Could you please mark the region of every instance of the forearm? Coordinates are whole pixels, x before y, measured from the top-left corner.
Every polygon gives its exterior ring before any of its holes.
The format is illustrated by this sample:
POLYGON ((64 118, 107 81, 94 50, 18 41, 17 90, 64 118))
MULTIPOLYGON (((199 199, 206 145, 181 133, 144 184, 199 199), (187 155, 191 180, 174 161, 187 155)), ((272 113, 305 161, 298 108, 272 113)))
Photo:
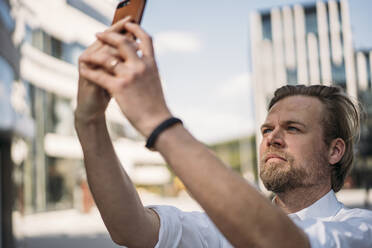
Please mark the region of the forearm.
POLYGON ((83 150, 84 158, 88 181, 91 191, 104 222, 109 231, 111 236, 114 241, 120 244, 134 244, 139 245, 138 240, 145 242, 147 246, 153 246, 157 240, 157 228, 154 222, 149 221, 150 210, 145 209, 140 200, 135 188, 127 174, 122 167, 116 155, 111 141, 109 136, 104 118, 98 122, 87 124, 83 124, 76 120, 76 127, 83 150), (142 237, 148 237, 146 240, 142 237))
POLYGON ((226 237, 237 247, 308 247, 307 239, 301 230, 297 228, 283 212, 273 205, 239 175, 229 169, 208 149, 202 144, 196 140, 180 125, 176 125, 160 135, 156 144, 156 148, 164 157, 189 190, 226 237))

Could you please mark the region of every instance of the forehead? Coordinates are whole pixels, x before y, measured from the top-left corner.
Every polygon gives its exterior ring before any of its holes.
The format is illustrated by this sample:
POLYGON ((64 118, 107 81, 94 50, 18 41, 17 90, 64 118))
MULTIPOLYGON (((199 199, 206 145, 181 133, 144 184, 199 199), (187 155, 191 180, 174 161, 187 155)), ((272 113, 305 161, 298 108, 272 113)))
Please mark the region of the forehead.
POLYGON ((322 119, 324 106, 320 100, 315 97, 305 96, 289 96, 279 101, 273 105, 268 114, 265 122, 279 121, 298 121, 303 123, 308 124, 316 122, 320 123, 322 119))

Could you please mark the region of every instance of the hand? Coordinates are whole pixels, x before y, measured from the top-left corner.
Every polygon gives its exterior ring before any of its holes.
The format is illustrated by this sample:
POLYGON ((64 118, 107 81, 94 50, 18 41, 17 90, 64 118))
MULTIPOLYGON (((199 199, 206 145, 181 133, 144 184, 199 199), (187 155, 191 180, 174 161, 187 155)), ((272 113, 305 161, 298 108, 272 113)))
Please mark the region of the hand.
POLYGON ((155 127, 163 121, 172 116, 166 105, 162 90, 158 71, 154 56, 153 46, 151 37, 137 24, 127 22, 123 24, 126 30, 140 40, 139 44, 127 36, 120 34, 119 30, 109 30, 103 33, 97 35, 99 41, 116 49, 119 55, 118 59, 107 51, 102 51, 102 53, 95 51, 89 56, 82 58, 82 62, 97 66, 95 67, 81 67, 80 74, 91 82, 105 89, 115 98, 124 114, 136 129, 146 137, 148 137, 155 127), (142 56, 138 55, 137 50, 142 52, 142 56))
MULTIPOLYGON (((88 79, 83 76, 81 72, 85 68, 91 68, 97 70, 104 70, 96 65, 89 63, 86 58, 95 57, 101 58, 108 54, 115 59, 119 57, 118 51, 115 49, 97 40, 90 46, 85 50, 79 58, 79 77, 78 88, 77 107, 75 111, 75 120, 80 123, 84 123, 85 124, 94 122, 99 120, 103 120, 105 111, 111 98, 110 94, 103 88, 93 83, 88 79)), ((128 21, 131 19, 127 18, 121 22, 121 24, 110 27, 109 30, 119 30, 123 28, 123 23, 128 21)), ((113 60, 107 61, 108 63, 113 62, 113 60)))

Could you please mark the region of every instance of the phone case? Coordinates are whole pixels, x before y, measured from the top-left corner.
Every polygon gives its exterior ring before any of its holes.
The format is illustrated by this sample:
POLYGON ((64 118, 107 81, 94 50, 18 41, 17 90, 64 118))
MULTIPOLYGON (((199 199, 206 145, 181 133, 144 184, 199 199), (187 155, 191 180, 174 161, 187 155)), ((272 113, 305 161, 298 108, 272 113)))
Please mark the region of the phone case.
POLYGON ((146 0, 124 0, 119 3, 116 10, 112 24, 113 24, 122 19, 128 16, 131 16, 133 21, 139 24, 141 22, 144 10, 146 4, 146 0))

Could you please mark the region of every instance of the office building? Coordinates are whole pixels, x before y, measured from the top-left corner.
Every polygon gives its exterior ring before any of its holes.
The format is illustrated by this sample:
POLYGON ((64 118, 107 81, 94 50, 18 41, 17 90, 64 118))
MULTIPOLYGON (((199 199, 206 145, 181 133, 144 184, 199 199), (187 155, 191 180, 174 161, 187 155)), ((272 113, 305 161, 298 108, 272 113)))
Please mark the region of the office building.
POLYGON ((22 152, 16 155, 13 153, 15 145, 18 145, 18 150, 22 149, 19 141, 33 136, 33 123, 26 108, 26 99, 23 89, 23 85, 20 79, 20 62, 19 43, 14 42, 16 23, 13 16, 13 10, 8 0, 0 0, 0 117, 0 212, 0 247, 14 247, 12 214, 13 206, 13 201, 17 193, 12 178, 16 177, 16 170, 18 166, 14 161, 23 156, 22 152))

